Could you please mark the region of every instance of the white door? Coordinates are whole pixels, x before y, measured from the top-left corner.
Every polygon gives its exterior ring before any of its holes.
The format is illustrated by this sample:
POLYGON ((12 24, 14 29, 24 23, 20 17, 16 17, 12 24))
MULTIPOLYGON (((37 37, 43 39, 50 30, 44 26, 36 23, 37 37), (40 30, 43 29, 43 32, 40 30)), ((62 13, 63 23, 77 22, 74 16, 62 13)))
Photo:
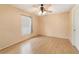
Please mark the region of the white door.
POLYGON ((79 50, 79 7, 77 7, 74 12, 73 17, 73 42, 77 49, 79 50))

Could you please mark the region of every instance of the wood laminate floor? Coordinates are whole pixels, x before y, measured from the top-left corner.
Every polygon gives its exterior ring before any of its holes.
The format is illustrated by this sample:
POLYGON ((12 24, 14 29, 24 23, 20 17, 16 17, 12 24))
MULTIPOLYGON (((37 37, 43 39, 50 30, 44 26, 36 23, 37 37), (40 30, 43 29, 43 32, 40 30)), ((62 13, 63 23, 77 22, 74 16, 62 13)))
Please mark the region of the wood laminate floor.
POLYGON ((12 46, 1 51, 0 52, 2 54, 25 54, 34 53, 41 54, 39 53, 46 54, 63 54, 67 53, 65 54, 77 53, 78 52, 72 45, 69 41, 68 39, 63 39, 51 37, 37 36, 39 37, 32 38, 28 40, 18 44, 12 46))

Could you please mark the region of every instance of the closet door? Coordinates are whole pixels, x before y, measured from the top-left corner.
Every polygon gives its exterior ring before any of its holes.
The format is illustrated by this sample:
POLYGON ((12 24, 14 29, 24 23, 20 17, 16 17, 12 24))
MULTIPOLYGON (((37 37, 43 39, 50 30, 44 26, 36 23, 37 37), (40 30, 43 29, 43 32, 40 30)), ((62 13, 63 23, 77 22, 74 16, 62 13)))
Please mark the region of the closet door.
POLYGON ((31 34, 32 30, 32 18, 28 16, 21 16, 21 35, 24 36, 30 34, 31 34))
POLYGON ((75 47, 79 50, 79 7, 78 5, 74 12, 73 17, 73 43, 75 47))

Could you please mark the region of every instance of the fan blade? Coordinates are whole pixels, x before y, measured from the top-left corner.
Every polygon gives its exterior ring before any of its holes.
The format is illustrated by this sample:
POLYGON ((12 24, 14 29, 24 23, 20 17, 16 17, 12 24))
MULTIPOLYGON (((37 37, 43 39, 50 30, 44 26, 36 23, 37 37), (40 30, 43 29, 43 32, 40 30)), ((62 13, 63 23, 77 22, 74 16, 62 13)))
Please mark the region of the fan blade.
POLYGON ((48 8, 52 6, 52 4, 45 4, 44 7, 47 11, 48 9, 48 8))
POLYGON ((31 6, 36 8, 40 6, 40 4, 34 4, 31 6))
POLYGON ((54 11, 48 11, 46 12, 52 13, 54 11))
POLYGON ((34 6, 31 10, 31 11, 33 14, 37 14, 40 10, 39 6, 38 8, 34 8, 34 6))

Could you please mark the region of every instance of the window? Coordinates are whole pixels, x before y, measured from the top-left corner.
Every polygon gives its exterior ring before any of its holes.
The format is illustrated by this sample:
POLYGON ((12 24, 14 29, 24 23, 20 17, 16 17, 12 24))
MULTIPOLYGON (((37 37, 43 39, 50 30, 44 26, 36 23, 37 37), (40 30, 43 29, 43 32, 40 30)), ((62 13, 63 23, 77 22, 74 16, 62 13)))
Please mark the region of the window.
POLYGON ((30 34, 31 34, 32 30, 32 25, 31 27, 32 23, 32 18, 29 16, 21 16, 21 35, 24 36, 30 34))

